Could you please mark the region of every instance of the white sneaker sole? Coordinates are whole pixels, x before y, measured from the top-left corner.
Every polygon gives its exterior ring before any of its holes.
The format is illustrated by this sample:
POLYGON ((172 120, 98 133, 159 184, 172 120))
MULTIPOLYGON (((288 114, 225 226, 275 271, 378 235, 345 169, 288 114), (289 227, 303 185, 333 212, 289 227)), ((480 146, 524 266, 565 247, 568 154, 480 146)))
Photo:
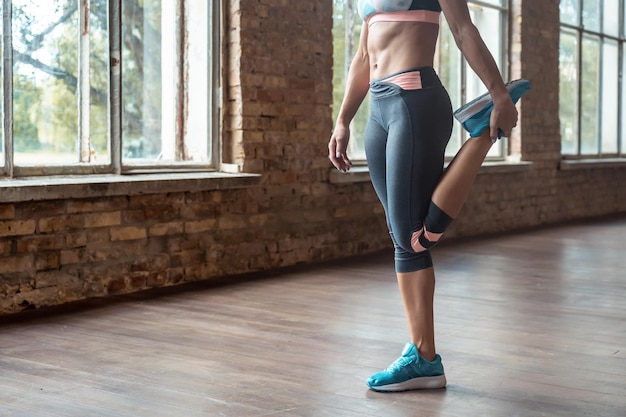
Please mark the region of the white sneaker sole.
POLYGON ((395 392, 411 390, 432 389, 437 389, 444 388, 447 382, 444 374, 439 376, 427 377, 418 377, 399 383, 386 385, 382 386, 370 387, 373 391, 390 392, 395 392))

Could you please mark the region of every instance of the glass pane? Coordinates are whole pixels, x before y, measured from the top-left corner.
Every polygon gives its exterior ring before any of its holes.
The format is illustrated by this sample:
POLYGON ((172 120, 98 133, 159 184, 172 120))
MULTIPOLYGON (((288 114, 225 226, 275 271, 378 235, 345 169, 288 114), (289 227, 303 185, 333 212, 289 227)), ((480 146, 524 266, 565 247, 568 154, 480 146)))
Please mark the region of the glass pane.
POLYGON ((581 77, 582 81, 581 102, 581 154, 598 154, 598 129, 599 125, 598 121, 599 107, 599 60, 600 43, 598 38, 589 36, 583 37, 582 52, 582 72, 581 77))
POLYGON ((626 5, 625 3, 623 8, 622 6, 622 13, 624 13, 625 14, 621 17, 625 20, 623 20, 621 35, 622 33, 622 37, 626 36, 626 5))
POLYGON ((107 19, 108 13, 106 0, 91 0, 90 7, 90 37, 89 42, 90 52, 89 56, 90 100, 89 122, 90 128, 90 142, 89 146, 90 162, 100 164, 110 164, 109 121, 108 115, 109 91, 109 43, 107 19))
MULTIPOLYGON (((626 82, 622 79, 621 100, 622 100, 621 107, 621 146, 620 151, 622 156, 626 156, 626 82)), ((622 53, 622 69, 626 68, 626 54, 622 53)))
MULTIPOLYGON (((462 57, 445 19, 441 19, 441 24, 439 41, 437 47, 437 56, 435 60, 435 66, 439 76, 449 93, 453 109, 457 109, 463 104, 462 99, 462 77, 461 68, 462 57)), ((459 123, 454 122, 451 138, 446 149, 446 156, 453 157, 458 151, 467 135, 459 123)))
MULTIPOLYGON (((4 166, 5 159, 4 150, 4 127, 0 125, 0 167, 4 166)), ((3 72, 3 67, 4 59, 0 58, 0 91, 3 91, 3 76, 1 75, 3 72)), ((0 41, 0 57, 4 57, 3 56, 3 42, 0 41)), ((0 107, 4 115, 4 108, 3 101, 4 100, 0 99, 0 107)), ((0 3, 0 16, 4 15, 3 14, 3 3, 0 3)), ((1 93, 0 96, 4 96, 1 93)), ((2 117, 0 120, 4 120, 2 117)))
POLYGON ((13 0, 13 11, 14 71, 13 75, 14 91, 14 148, 16 165, 41 165, 73 163, 78 161, 76 149, 77 125, 77 85, 78 17, 76 0, 67 1, 41 2, 33 0, 13 0))
POLYGON ((578 150, 578 126, 577 122, 578 116, 578 112, 577 108, 578 98, 577 43, 576 32, 562 31, 560 35, 559 64, 560 85, 559 92, 559 112, 561 131, 561 152, 564 154, 577 154, 578 150))
POLYGON ((619 0, 604 0, 603 27, 603 33, 613 36, 619 36, 619 0))
POLYGON ((210 100, 209 87, 209 55, 205 52, 209 50, 209 30, 211 26, 207 21, 209 13, 207 0, 187 0, 185 10, 187 14, 187 27, 193 28, 193 36, 188 36, 188 44, 186 49, 189 54, 187 61, 187 80, 189 88, 184 89, 186 93, 187 117, 185 127, 183 155, 179 156, 181 161, 207 162, 210 155, 208 138, 210 117, 208 105, 210 100))
POLYGON ((185 18, 190 28, 194 28, 192 36, 185 36, 187 44, 181 47, 178 36, 180 16, 176 1, 148 0, 122 0, 122 37, 123 87, 122 106, 123 164, 169 164, 175 162, 206 162, 209 155, 208 137, 209 99, 208 30, 212 27, 208 23, 209 12, 207 0, 185 0, 185 18), (179 115, 184 115, 185 119, 181 120, 179 115))
MULTIPOLYGON (((476 5, 470 4, 469 7, 472 20, 475 25, 483 36, 484 41, 499 67, 502 68, 501 37, 502 29, 500 14, 497 10, 476 5)), ((468 64, 466 67, 467 75, 466 80, 466 100, 469 101, 487 91, 485 86, 475 74, 468 64)))
POLYGON ((370 105, 369 94, 363 102, 356 114, 350 126, 351 138, 348 147, 348 153, 352 160, 365 160, 365 146, 363 138, 366 124, 369 114, 370 105))
MULTIPOLYGON (((335 121, 343 98, 347 68, 353 57, 358 44, 362 23, 355 9, 346 8, 345 2, 334 2, 333 19, 333 43, 334 47, 333 86, 333 119, 335 121), (351 31, 351 36, 346 40, 346 28, 351 31)), ((351 134, 348 150, 348 154, 352 160, 365 160, 365 155, 363 135, 369 112, 369 95, 368 95, 356 114, 350 126, 351 134)))
POLYGON ((600 0, 585 0, 583 3, 583 24, 585 29, 593 31, 600 31, 600 0))
POLYGON ((617 143, 618 139, 617 135, 618 127, 618 71, 619 67, 618 54, 618 41, 606 40, 603 45, 602 82, 602 136, 601 149, 602 153, 616 153, 618 148, 617 143))
POLYGON ((123 0, 122 5, 122 107, 123 161, 155 163, 161 158, 164 140, 169 141, 164 148, 173 149, 176 135, 176 117, 177 103, 175 75, 177 62, 176 45, 176 1, 164 2, 163 8, 160 0, 123 0), (161 39, 162 22, 167 24, 163 31, 168 39, 161 39), (162 114, 167 115, 162 121, 162 114))
MULTIPOLYGON (((503 29, 502 25, 501 12, 496 9, 474 5, 469 5, 471 17, 473 22, 481 34, 485 43, 495 60, 501 72, 504 67, 502 40, 503 29)), ((466 71, 466 100, 469 101, 487 91, 486 87, 470 67, 467 64, 466 71)), ((501 156, 501 148, 497 146, 492 146, 487 155, 494 157, 501 156)))
POLYGON ((561 22, 566 23, 573 25, 579 25, 579 0, 560 0, 560 18, 561 22))

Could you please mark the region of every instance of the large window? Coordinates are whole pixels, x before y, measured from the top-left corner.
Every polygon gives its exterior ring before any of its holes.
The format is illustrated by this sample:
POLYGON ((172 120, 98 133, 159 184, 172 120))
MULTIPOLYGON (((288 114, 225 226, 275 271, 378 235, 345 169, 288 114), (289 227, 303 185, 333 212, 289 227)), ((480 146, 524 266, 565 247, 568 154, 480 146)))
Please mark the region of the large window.
POLYGON ((217 67, 218 16, 217 2, 201 0, 2 0, 2 54, 3 125, 0 160, 5 176, 78 173, 117 173, 155 168, 213 168, 217 152, 216 127, 217 67))
POLYGON ((560 18, 561 24, 559 62, 560 77, 559 106, 561 133, 561 148, 563 156, 571 158, 623 157, 626 143, 626 125, 621 121, 626 115, 626 110, 624 101, 626 84, 620 81, 626 58, 624 53, 625 37, 624 19, 620 17, 626 12, 623 0, 560 0, 560 18))
MULTIPOLYGON (((487 90, 468 65, 459 51, 443 16, 441 20, 439 41, 435 61, 435 68, 450 94, 454 110, 487 90)), ((337 115, 343 96, 348 65, 358 45, 358 39, 362 22, 357 14, 354 5, 357 0, 334 0, 334 76, 333 117, 337 115)), ((481 1, 467 1, 473 22, 479 30, 485 42, 495 59, 503 75, 507 74, 508 19, 509 15, 508 0, 485 0, 481 1)), ((351 126, 352 133, 349 152, 352 159, 365 159, 362 140, 362 134, 366 121, 368 109, 367 100, 357 114, 351 126)), ((453 133, 445 155, 450 158, 454 156, 468 136, 459 123, 455 123, 453 133)), ((506 157, 506 140, 496 142, 487 156, 492 159, 500 159, 506 157)))

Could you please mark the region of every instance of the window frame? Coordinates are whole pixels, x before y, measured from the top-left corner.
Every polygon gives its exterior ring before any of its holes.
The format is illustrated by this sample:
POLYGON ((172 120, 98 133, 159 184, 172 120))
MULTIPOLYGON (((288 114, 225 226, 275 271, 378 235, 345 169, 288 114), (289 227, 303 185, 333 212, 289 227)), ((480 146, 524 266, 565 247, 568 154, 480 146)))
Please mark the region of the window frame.
MULTIPOLYGON (((584 7, 584 0, 577 0, 578 6, 576 24, 564 22, 559 12, 559 34, 567 33, 576 35, 576 55, 575 59, 576 71, 576 117, 575 124, 577 132, 576 139, 575 153, 564 153, 561 147, 561 159, 566 160, 612 160, 626 158, 626 142, 623 117, 626 113, 624 95, 625 95, 623 75, 626 57, 626 5, 624 0, 619 0, 618 9, 619 16, 618 21, 618 36, 605 33, 604 0, 600 1, 599 30, 586 29, 583 21, 584 7), (597 99, 598 103, 595 119, 597 136, 596 153, 582 153, 583 143, 582 131, 583 119, 583 102, 582 98, 583 82, 583 46, 585 37, 599 40, 598 81, 597 99), (602 111, 604 105, 603 100, 604 91, 603 87, 604 69, 604 46, 606 41, 617 42, 617 49, 618 53, 617 84, 618 95, 617 100, 617 133, 616 142, 617 152, 602 152, 603 142, 602 132, 603 128, 602 111)), ((560 67, 559 69, 559 82, 560 80, 560 67)))
MULTIPOLYGON (((3 97, 2 104, 3 144, 4 160, 0 170, 0 179, 24 177, 33 177, 71 175, 92 175, 177 172, 211 172, 219 170, 221 145, 219 138, 221 105, 221 70, 222 9, 220 0, 209 0, 207 21, 208 25, 208 68, 207 115, 208 123, 206 135, 209 159, 201 162, 185 161, 176 161, 159 164, 123 163, 122 100, 122 0, 107 0, 108 15, 107 20, 109 58, 108 91, 108 161, 104 164, 89 164, 77 162, 60 165, 16 165, 14 159, 13 118, 14 114, 13 103, 14 95, 13 84, 14 62, 12 51, 13 39, 13 6, 11 0, 1 0, 2 12, 2 83, 3 97)), ((182 31, 188 30, 186 22, 185 0, 176 0, 176 6, 179 13, 177 23, 180 33, 176 34, 177 54, 180 58, 176 65, 177 69, 188 62, 186 35, 182 31)), ((79 17, 83 15, 83 2, 77 0, 79 17)), ((186 90, 188 86, 179 79, 180 84, 178 91, 186 90)), ((177 132, 176 136, 185 134, 177 132)))
MULTIPOLYGON (((471 12, 471 4, 475 5, 479 7, 483 7, 497 11, 500 16, 500 25, 502 29, 500 32, 500 43, 501 47, 500 56, 494 56, 494 59, 498 65, 501 74, 504 80, 507 81, 510 73, 510 57, 511 9, 511 0, 502 0, 499 5, 489 2, 478 0, 468 0, 468 6, 471 12)), ((458 81, 460 87, 459 91, 451 91, 449 86, 447 88, 451 97, 457 95, 462 106, 477 97, 469 97, 467 92, 468 84, 468 73, 469 65, 461 52, 460 56, 459 67, 460 78, 458 81)), ((502 138, 495 143, 492 149, 496 148, 498 155, 488 154, 485 158, 485 162, 492 162, 505 161, 509 155, 509 138, 502 138)), ((450 142, 456 141, 457 145, 457 152, 466 140, 468 140, 468 135, 459 124, 455 120, 455 128, 450 138, 450 142)), ((445 158, 446 162, 450 162, 455 156, 447 154, 445 158)), ((439 40, 442 37, 443 26, 440 30, 439 40)), ((435 67, 440 65, 435 61, 435 67)), ((485 37, 484 32, 480 36, 485 37)))

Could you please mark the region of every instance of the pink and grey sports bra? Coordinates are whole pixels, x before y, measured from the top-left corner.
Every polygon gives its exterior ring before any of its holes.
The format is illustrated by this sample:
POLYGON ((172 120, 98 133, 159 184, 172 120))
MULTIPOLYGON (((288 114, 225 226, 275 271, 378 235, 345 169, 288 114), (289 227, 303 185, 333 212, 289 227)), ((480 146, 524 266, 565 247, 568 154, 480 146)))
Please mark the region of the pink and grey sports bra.
POLYGON ((424 22, 438 24, 441 10, 438 0, 358 0, 357 9, 360 16, 370 25, 376 22, 382 21, 393 22, 424 22))

